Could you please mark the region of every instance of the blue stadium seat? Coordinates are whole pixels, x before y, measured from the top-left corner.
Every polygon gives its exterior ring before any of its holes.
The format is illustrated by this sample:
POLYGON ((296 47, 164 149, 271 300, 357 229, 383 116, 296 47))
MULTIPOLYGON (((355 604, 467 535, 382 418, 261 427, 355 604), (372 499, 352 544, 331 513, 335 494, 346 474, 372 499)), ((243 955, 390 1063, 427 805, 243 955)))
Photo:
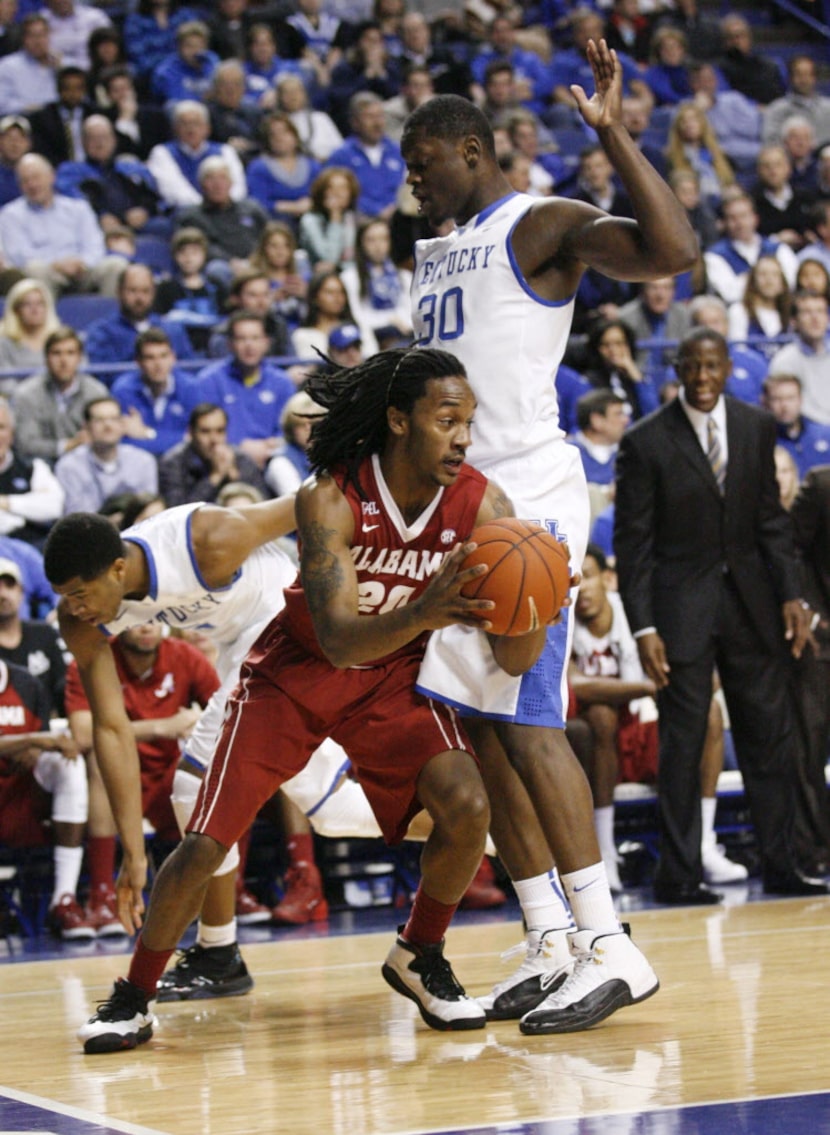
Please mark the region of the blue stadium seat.
POLYGON ((61 297, 57 302, 57 312, 59 319, 79 332, 83 331, 95 320, 106 317, 114 317, 120 308, 116 298, 97 295, 79 294, 61 297))
POLYGON ((141 234, 136 236, 136 251, 135 258, 136 262, 146 265, 152 270, 155 275, 173 272, 174 265, 171 254, 169 240, 156 234, 141 234))

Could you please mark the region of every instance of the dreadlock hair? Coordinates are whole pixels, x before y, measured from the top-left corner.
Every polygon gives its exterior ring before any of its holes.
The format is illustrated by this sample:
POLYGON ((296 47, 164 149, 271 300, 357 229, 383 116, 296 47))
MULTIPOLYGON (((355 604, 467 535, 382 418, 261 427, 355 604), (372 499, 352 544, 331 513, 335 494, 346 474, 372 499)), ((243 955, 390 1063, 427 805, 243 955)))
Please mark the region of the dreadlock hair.
POLYGON ((495 143, 492 127, 483 112, 467 99, 456 95, 438 95, 431 98, 413 111, 405 121, 400 148, 405 151, 409 138, 417 132, 446 141, 458 141, 472 134, 479 139, 485 152, 495 161, 495 143))
POLYGON ((44 570, 49 583, 59 586, 76 577, 86 582, 102 574, 118 559, 126 555, 126 550, 119 533, 111 521, 98 513, 76 512, 58 520, 50 531, 44 550, 44 570))
POLYGON ((304 388, 314 402, 326 408, 329 413, 314 423, 307 455, 311 470, 316 473, 327 472, 337 467, 345 468, 347 480, 353 483, 363 498, 365 493, 356 474, 364 457, 381 452, 388 436, 387 410, 390 405, 405 413, 411 413, 415 403, 424 396, 428 380, 457 376, 467 377, 465 367, 455 356, 442 350, 409 346, 377 353, 364 362, 353 367, 318 372, 309 378, 304 388))

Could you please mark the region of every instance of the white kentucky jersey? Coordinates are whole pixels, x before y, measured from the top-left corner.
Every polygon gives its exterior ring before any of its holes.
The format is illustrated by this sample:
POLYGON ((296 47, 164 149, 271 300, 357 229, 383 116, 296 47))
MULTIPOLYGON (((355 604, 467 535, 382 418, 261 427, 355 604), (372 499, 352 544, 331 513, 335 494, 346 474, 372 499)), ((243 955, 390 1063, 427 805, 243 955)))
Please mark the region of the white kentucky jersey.
POLYGON ((171 508, 127 529, 122 535, 124 540, 138 545, 145 554, 150 583, 147 595, 141 599, 124 599, 116 617, 103 628, 113 636, 132 626, 150 622, 160 623, 173 629, 196 629, 207 635, 219 649, 217 670, 222 680, 236 671, 261 630, 284 605, 283 589, 293 581, 298 571, 289 558, 273 543, 260 546, 250 554, 228 585, 222 588, 211 588, 202 577, 194 553, 191 531, 193 515, 202 505, 198 503, 171 508))
POLYGON ((463 226, 446 236, 416 242, 412 292, 413 326, 420 345, 444 349, 462 360, 477 398, 470 461, 479 467, 510 454, 532 450, 565 435, 559 427, 555 377, 565 349, 572 321, 574 298, 555 303, 537 296, 519 271, 511 246, 511 232, 536 199, 525 194, 510 194, 489 206, 463 226))

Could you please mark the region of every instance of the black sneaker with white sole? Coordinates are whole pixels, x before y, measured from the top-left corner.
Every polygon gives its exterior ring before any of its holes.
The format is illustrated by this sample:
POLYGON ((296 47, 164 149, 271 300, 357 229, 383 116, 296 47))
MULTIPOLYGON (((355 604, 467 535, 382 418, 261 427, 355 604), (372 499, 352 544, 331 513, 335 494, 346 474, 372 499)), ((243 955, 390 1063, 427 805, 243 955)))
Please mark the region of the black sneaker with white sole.
POLYGON ((95 1015, 82 1026, 77 1035, 87 1054, 100 1054, 133 1049, 151 1038, 156 1020, 149 1010, 147 995, 126 979, 118 979, 109 998, 99 1004, 95 1015))
POLYGON ((486 1025, 486 1015, 478 1002, 468 996, 456 978, 449 963, 443 954, 443 943, 416 946, 398 936, 382 968, 382 976, 392 988, 416 1003, 423 1019, 431 1028, 438 1030, 466 1030, 482 1028, 486 1025))
POLYGON ((241 995, 250 991, 254 984, 236 943, 227 946, 213 947, 204 947, 198 944, 180 952, 176 965, 162 975, 158 983, 156 996, 159 1003, 189 1000, 202 1000, 241 995))

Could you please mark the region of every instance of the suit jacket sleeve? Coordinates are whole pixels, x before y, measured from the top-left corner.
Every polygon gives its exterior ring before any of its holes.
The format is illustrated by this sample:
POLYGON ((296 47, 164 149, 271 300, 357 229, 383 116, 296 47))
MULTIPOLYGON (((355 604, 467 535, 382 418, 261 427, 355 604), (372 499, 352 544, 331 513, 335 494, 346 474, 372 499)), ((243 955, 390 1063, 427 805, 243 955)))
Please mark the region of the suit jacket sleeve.
POLYGON ((632 634, 655 625, 652 603, 652 579, 655 559, 654 544, 656 480, 654 471, 650 469, 643 444, 639 444, 639 432, 624 434, 617 454, 614 535, 614 545, 620 592, 632 634))

